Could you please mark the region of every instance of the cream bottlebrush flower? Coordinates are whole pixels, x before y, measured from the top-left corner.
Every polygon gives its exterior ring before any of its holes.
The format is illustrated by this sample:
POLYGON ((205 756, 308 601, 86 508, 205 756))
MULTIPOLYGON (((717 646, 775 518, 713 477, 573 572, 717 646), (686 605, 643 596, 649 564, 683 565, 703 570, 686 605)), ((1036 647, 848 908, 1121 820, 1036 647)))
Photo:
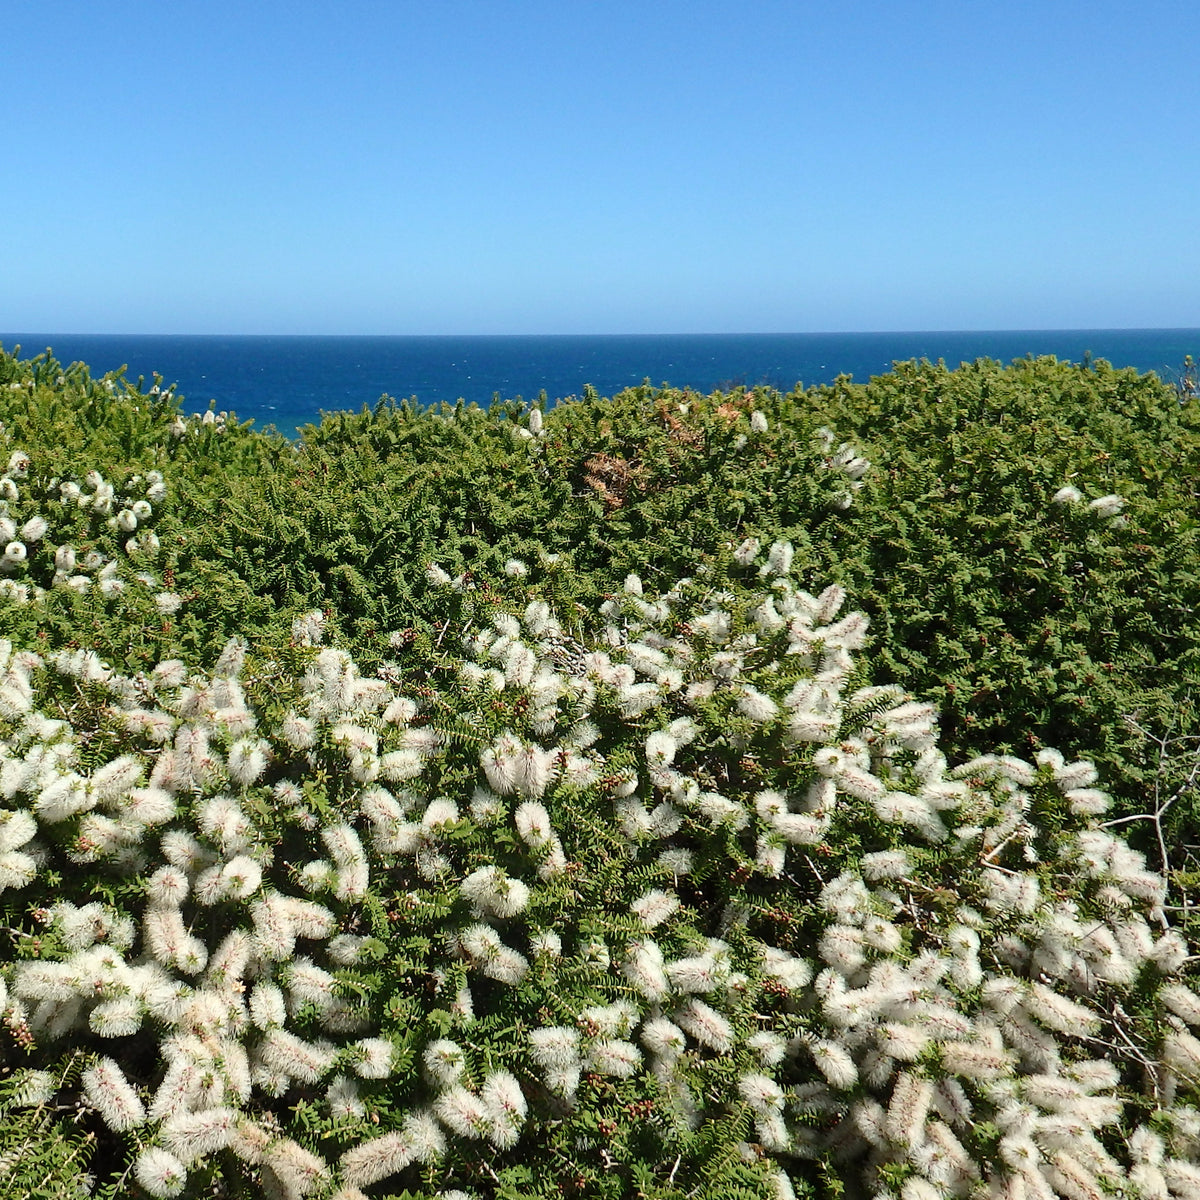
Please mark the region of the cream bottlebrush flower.
POLYGON ((786 576, 790 571, 794 554, 794 548, 790 542, 775 541, 770 547, 767 561, 759 571, 759 576, 765 578, 786 576))
POLYGON ((504 802, 497 794, 485 787, 476 787, 470 798, 470 818, 477 824, 494 824, 507 812, 504 802))
POLYGON ((549 813, 543 805, 535 801, 525 801, 519 806, 514 814, 514 822, 519 836, 532 850, 547 850, 552 846, 555 836, 551 823, 549 813))
POLYGON ((365 936, 350 934, 337 934, 330 941, 326 949, 332 962, 337 966, 348 967, 363 961, 365 951, 372 940, 365 936))
POLYGON ((201 801, 196 810, 197 825, 201 833, 216 844, 226 853, 235 853, 246 848, 253 830, 252 823, 235 799, 226 795, 220 795, 201 801))
POLYGON ((458 942, 463 951, 471 960, 473 965, 487 976, 505 984, 514 985, 520 981, 528 971, 528 962, 519 954, 504 945, 499 936, 490 926, 481 923, 470 926, 459 935, 458 942))
POLYGON ((161 1127, 161 1137, 166 1147, 186 1166, 213 1155, 228 1146, 233 1138, 238 1121, 237 1111, 227 1107, 216 1107, 193 1113, 175 1113, 165 1119, 161 1127))
POLYGON ((354 1063, 354 1070, 360 1077, 370 1079, 387 1079, 391 1074, 395 1056, 395 1049, 392 1043, 385 1038, 365 1038, 355 1042, 353 1048, 361 1057, 354 1063))
POLYGON ((669 786, 671 775, 667 770, 674 761, 679 746, 674 737, 667 730, 657 730, 647 736, 645 746, 647 764, 654 782, 661 787, 669 786))
POLYGON ((597 1074, 619 1078, 628 1078, 636 1073, 641 1062, 641 1051, 635 1046, 626 1040, 614 1038, 602 1038, 593 1042, 587 1047, 584 1057, 584 1064, 587 1069, 597 1074))
POLYGON ((741 805, 715 792, 700 792, 691 804, 697 814, 702 817, 715 829, 725 825, 736 832, 745 828, 749 823, 749 815, 741 805))
POLYGON ((836 786, 843 792, 857 799, 870 802, 884 796, 887 790, 882 780, 851 764, 847 764, 835 777, 836 786))
POLYGON ((697 999, 693 999, 674 1013, 674 1020, 676 1024, 703 1045, 721 1054, 728 1054, 732 1048, 733 1028, 726 1018, 706 1003, 697 999))
POLYGON ((258 780, 267 767, 268 761, 268 744, 259 739, 239 738, 230 749, 226 765, 230 778, 236 783, 242 786, 249 786, 258 780))
POLYGON ((903 849, 892 850, 870 853, 864 856, 861 863, 861 869, 864 877, 874 881, 888 879, 899 879, 911 874, 912 868, 909 857, 903 849))
POLYGON ((638 1020, 639 1008, 626 1000, 615 1004, 590 1006, 579 1013, 578 1021, 595 1036, 625 1036, 638 1020))
POLYGON ((562 941, 559 935, 552 931, 543 930, 530 933, 530 947, 533 953, 538 956, 547 956, 553 958, 562 957, 562 941))
POLYGON ((661 1000, 669 990, 668 978, 664 970, 663 954, 657 943, 649 938, 631 943, 629 955, 623 967, 623 973, 641 995, 651 1000, 661 1000))
POLYGON ((125 1037, 137 1032, 143 1022, 143 1005, 136 996, 122 996, 110 1000, 102 1001, 94 1007, 89 1015, 88 1023, 93 1032, 103 1037, 125 1037))
POLYGON ((519 780, 523 775, 524 769, 520 761, 524 751, 523 742, 514 734, 507 731, 498 736, 488 748, 483 751, 480 762, 491 787, 500 797, 510 795, 517 791, 519 780))
POLYGON ((14 1107, 39 1107, 51 1101, 58 1089, 58 1078, 53 1074, 46 1071, 31 1069, 23 1069, 16 1072, 10 1082, 14 1086, 9 1103, 14 1107))
POLYGON ((24 887, 33 881, 37 873, 37 864, 34 858, 21 851, 10 851, 0 855, 0 892, 10 887, 17 888, 24 887))
POLYGON ((462 1085, 454 1085, 441 1093, 433 1105, 433 1110, 440 1122, 453 1133, 468 1139, 479 1139, 486 1135, 491 1124, 491 1117, 483 1101, 462 1085))
POLYGON ((464 985, 457 992, 449 1007, 450 1012, 465 1024, 474 1020, 474 1012, 473 999, 469 987, 464 985))
POLYGON ((44 517, 39 514, 27 520, 21 527, 19 532, 20 540, 26 543, 38 543, 49 530, 49 524, 44 517))
POLYGON ((490 1122, 487 1132, 488 1140, 501 1149, 511 1148, 518 1139, 527 1114, 527 1103, 517 1079, 510 1072, 501 1070, 490 1074, 481 1087, 480 1097, 490 1122))
POLYGON ((255 1027, 263 1031, 276 1027, 283 1027, 287 1016, 285 998, 282 990, 275 983, 260 980, 254 986, 251 992, 249 1004, 250 1018, 255 1027))
POLYGON ((1026 916, 1032 915, 1040 900, 1040 886, 1035 876, 1026 874, 1018 875, 989 868, 982 873, 980 885, 985 894, 985 902, 989 908, 1004 911, 1011 911, 1026 916))
POLYGON ((322 859, 308 862, 299 869, 297 881, 304 890, 310 893, 314 893, 324 890, 333 886, 338 874, 332 864, 326 860, 322 859))
POLYGON ((98 799, 95 794, 87 790, 84 780, 73 772, 55 777, 47 786, 41 789, 33 806, 38 818, 45 822, 58 823, 94 807, 98 799))
POLYGON ((367 1187, 401 1171, 415 1160, 413 1140, 408 1132, 393 1132, 362 1142, 345 1153, 340 1160, 342 1176, 352 1186, 367 1187))
POLYGON ((384 723, 399 726, 404 726, 410 723, 417 714, 418 708, 416 702, 410 698, 401 696, 391 700, 384 709, 382 719, 384 723))
POLYGON ((121 1132, 145 1121, 146 1115, 145 1108, 119 1066, 113 1059, 104 1056, 93 1066, 84 1071, 81 1080, 84 1094, 88 1101, 99 1113, 107 1125, 116 1132, 121 1132))
POLYGON ((162 1147, 154 1146, 143 1151, 135 1161, 133 1172, 137 1181, 148 1194, 160 1200, 169 1200, 181 1192, 186 1182, 187 1173, 183 1163, 174 1155, 162 1147))
POLYGON ((899 950, 903 943, 902 935, 896 926, 883 917, 868 917, 863 926, 862 931, 865 944, 883 953, 892 954, 899 950))
POLYGON ((665 1017, 657 1016, 644 1022, 640 1031, 640 1040, 647 1050, 666 1062, 672 1062, 686 1052, 687 1040, 683 1030, 665 1017))
POLYGON ((526 745, 516 763, 515 790, 519 795, 536 799, 542 796, 557 775, 559 769, 556 753, 533 744, 526 745))
POLYGON ((334 1003, 337 980, 333 975, 318 966, 308 956, 298 955, 287 964, 285 975, 287 991, 293 1007, 297 1009, 305 1004, 311 1004, 320 1010, 328 1009, 334 1003))
POLYGON ((367 860, 363 847, 356 831, 349 825, 343 823, 324 828, 321 832, 321 838, 338 868, 344 868, 349 865, 365 864, 367 860))
POLYGON ((706 993, 716 990, 727 976, 728 968, 720 964, 712 954, 706 954, 691 956, 666 963, 664 968, 666 976, 674 990, 683 993, 706 993))
POLYGON ((734 561, 742 566, 748 566, 756 557, 761 547, 761 541, 755 537, 748 537, 741 542, 733 552, 734 561))
POLYGON ((1163 1179, 1174 1194, 1182 1200, 1200 1200, 1200 1169, 1181 1159, 1176 1158, 1165 1160, 1160 1168, 1163 1179))
POLYGON ((1060 762, 1056 759, 1047 759, 1048 764, 1052 766, 1056 785, 1065 792, 1074 789, 1092 787, 1098 780, 1098 773, 1093 763, 1084 759, 1070 763, 1060 762))
POLYGON ((151 905, 143 917, 143 936, 146 946, 157 961, 166 966, 172 966, 187 974, 196 974, 203 970, 207 960, 207 950, 202 942, 188 932, 178 907, 151 905))
POLYGON ((1056 1032, 1072 1035, 1095 1032, 1099 1024, 1099 1018, 1093 1011, 1034 980, 1024 1000, 1025 1009, 1043 1025, 1056 1032))
POLYGON ((463 1075, 466 1067, 465 1054, 461 1046, 452 1040, 443 1038, 435 1041, 426 1048, 423 1057, 425 1072, 428 1079, 440 1088, 446 1088, 459 1082, 463 1075))
POLYGON ((425 810, 421 815, 421 827, 435 833, 446 824, 451 824, 458 820, 458 805, 453 801, 442 796, 428 804, 425 810))
POLYGON ((515 986, 524 978, 529 968, 528 961, 517 952, 505 947, 498 952, 495 957, 481 966, 482 972, 489 977, 508 986, 515 986))
POLYGON ((858 1082, 858 1072, 853 1059, 847 1050, 841 1045, 830 1040, 815 1039, 809 1047, 815 1065, 831 1086, 840 1090, 849 1090, 858 1082))
POLYGON ((790 991, 797 991, 805 987, 812 981, 814 972, 810 963, 776 947, 763 946, 763 973, 781 983, 790 991))
POLYGON ((1111 494, 1094 499, 1087 505, 1087 509, 1101 518, 1110 518, 1119 514, 1125 506, 1126 502, 1121 496, 1111 494))
POLYGON ((289 1196, 304 1197, 319 1183, 328 1178, 329 1170, 323 1159, 302 1147, 291 1139, 283 1138, 271 1143, 264 1156, 263 1163, 271 1172, 284 1193, 289 1196))
POLYGON ((333 935, 337 924, 335 917, 327 907, 312 901, 290 896, 283 896, 282 902, 297 936, 306 939, 328 939, 333 935))
POLYGON ((342 1176, 352 1187, 366 1187, 402 1170, 410 1163, 429 1163, 445 1154, 445 1138, 431 1112, 424 1109, 407 1114, 401 1131, 366 1141, 343 1154, 341 1160, 342 1176))
POLYGON ((1072 788, 1065 791, 1065 798, 1069 801, 1072 813, 1082 816, 1096 816, 1101 815, 1107 811, 1111 803, 1111 797, 1104 791, 1094 788, 1072 788))
POLYGON ((306 751, 312 749, 316 741, 316 723, 311 719, 295 713, 289 713, 280 724, 277 735, 286 743, 298 751, 306 751))
POLYGON ((102 800, 112 800, 140 784, 144 771, 142 764, 131 755, 122 755, 94 771, 87 784, 90 791, 102 800))
POLYGON ((305 1083, 314 1084, 331 1069, 335 1055, 333 1046, 324 1042, 309 1042, 281 1028, 273 1028, 268 1030, 261 1044, 260 1051, 263 1063, 269 1068, 305 1083))
POLYGON ((784 1097, 783 1091, 773 1079, 761 1073, 751 1073, 740 1077, 737 1084, 738 1092, 755 1113, 776 1112, 782 1108, 784 1097))
POLYGON ((343 1075, 338 1075, 333 1080, 326 1091, 325 1099, 332 1117, 336 1119, 350 1119, 366 1116, 366 1107, 360 1095, 357 1083, 343 1075))
POLYGON ((23 847, 37 835, 37 822, 32 814, 24 810, 0 812, 0 853, 6 853, 23 847))
POLYGON ((898 1145, 914 1149, 925 1141, 925 1124, 934 1096, 933 1084, 928 1080, 910 1071, 903 1071, 896 1078, 888 1108, 885 1128, 889 1139, 898 1145))
POLYGON ((648 817, 646 830, 651 837, 661 840, 668 838, 679 830, 683 822, 683 816, 675 806, 665 801, 655 807, 648 817))
POLYGON ((153 786, 142 788, 131 788, 120 804, 121 811, 139 824, 149 826, 164 824, 176 815, 177 805, 173 796, 167 791, 159 787, 153 786))
POLYGON ((530 1032, 529 1037, 532 1058, 537 1065, 547 1070, 561 1069, 579 1065, 579 1031, 574 1028, 559 1026, 535 1029, 530 1032))
POLYGON ((1200 998, 1192 989, 1181 983, 1173 982, 1164 985, 1157 991, 1157 998, 1166 1008, 1192 1026, 1200 1026, 1200 998))
POLYGON ((277 892, 268 891, 265 896, 251 905, 250 912, 258 951, 267 958, 277 960, 286 960, 294 951, 297 934, 286 898, 277 892))
POLYGON ((1064 505, 1077 503, 1083 498, 1082 493, 1078 489, 1071 485, 1065 485, 1058 490, 1051 498, 1051 503, 1058 505, 1064 505))
POLYGON ((787 1052, 787 1041, 778 1033, 772 1030, 761 1030, 747 1038, 746 1045, 758 1058, 763 1067, 771 1067, 776 1066, 783 1062, 787 1052))
POLYGON ((256 892, 262 883, 263 873, 262 866, 252 858, 246 855, 237 855, 220 868, 221 892, 222 897, 237 900, 243 900, 256 892))
POLYGON ((460 886, 464 896, 472 905, 473 915, 477 918, 489 916, 504 919, 514 916, 525 908, 530 898, 529 888, 523 882, 510 876, 502 869, 494 865, 480 868, 466 877, 460 886))
POLYGON ((403 1130, 410 1140, 415 1160, 421 1163, 428 1164, 445 1153, 446 1145, 444 1136, 433 1113, 426 1108, 406 1115, 403 1125, 403 1130))
POLYGON ((844 974, 851 974, 864 964, 866 960, 864 949, 864 934, 861 929, 845 925, 835 924, 828 927, 821 938, 818 950, 823 960, 844 974))

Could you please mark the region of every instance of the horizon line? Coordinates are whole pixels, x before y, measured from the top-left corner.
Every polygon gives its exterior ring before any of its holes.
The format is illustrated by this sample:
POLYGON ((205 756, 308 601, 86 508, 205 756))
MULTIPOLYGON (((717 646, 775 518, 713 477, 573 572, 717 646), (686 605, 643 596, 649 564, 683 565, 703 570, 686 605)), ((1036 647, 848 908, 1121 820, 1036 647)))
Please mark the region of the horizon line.
POLYGON ((222 332, 46 331, 0 332, 0 345, 7 337, 68 338, 76 337, 137 338, 410 338, 638 338, 795 337, 866 336, 925 336, 957 334, 1187 333, 1200 331, 1200 326, 1036 326, 1032 327, 980 327, 927 329, 792 330, 788 331, 764 330, 644 332, 463 332, 431 333, 222 332))

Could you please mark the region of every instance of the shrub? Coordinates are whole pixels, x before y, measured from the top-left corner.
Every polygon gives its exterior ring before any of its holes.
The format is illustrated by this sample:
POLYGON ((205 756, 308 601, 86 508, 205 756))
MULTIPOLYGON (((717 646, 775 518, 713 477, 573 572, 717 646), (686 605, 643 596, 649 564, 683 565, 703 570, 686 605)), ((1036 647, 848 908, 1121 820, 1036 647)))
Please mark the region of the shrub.
MULTIPOLYGON (((835 586, 814 597, 791 581, 785 545, 742 548, 729 577, 650 594, 633 575, 588 619, 569 625, 542 600, 491 604, 431 675, 407 681, 403 656, 372 677, 324 641, 320 614, 301 620, 268 660, 235 639, 207 672, 170 661, 141 676, 112 671, 87 652, 0 649, 4 816, 0 883, 12 939, 4 1020, 29 1073, 74 1060, 58 1100, 80 1106, 112 1165, 131 1155, 132 1176, 149 1195, 195 1194, 257 1178, 285 1196, 349 1195, 379 1186, 510 1194, 787 1194, 838 1177, 876 1194, 1097 1194, 1129 1174, 1186 1198, 1194 1184, 1200 1000, 1178 977, 1187 947, 1163 920, 1164 881, 1100 822, 1107 802, 1088 763, 987 755, 952 771, 936 745, 933 710, 893 689, 857 685, 866 624, 835 586)), ((52 1076, 23 1074, 33 1099, 52 1076)))
POLYGON ((847 1191, 910 1200, 962 1194, 1094 1196, 1130 1180, 1147 1198, 1197 1195, 1199 1002, 1185 980, 1187 909, 1148 865, 1179 867, 1192 811, 1193 418, 1151 378, 1058 363, 907 366, 866 386, 701 396, 649 386, 551 411, 395 406, 326 418, 297 448, 228 420, 184 420, 176 397, 52 362, 0 356, 2 518, 19 534, 0 600, 0 912, 6 931, 5 1163, 70 1195, 85 1156, 106 1195, 408 1194, 727 1196, 847 1191), (1065 760, 1045 743, 1079 746, 1104 769, 1065 760), (1162 787, 1151 822, 1134 822, 1152 782, 1162 787), (118 519, 140 499, 151 505, 131 534, 118 519), (1131 847, 1117 835, 1143 825, 1159 836, 1131 847), (842 617, 845 586, 866 612, 842 617), (811 596, 798 580, 834 581, 811 596))

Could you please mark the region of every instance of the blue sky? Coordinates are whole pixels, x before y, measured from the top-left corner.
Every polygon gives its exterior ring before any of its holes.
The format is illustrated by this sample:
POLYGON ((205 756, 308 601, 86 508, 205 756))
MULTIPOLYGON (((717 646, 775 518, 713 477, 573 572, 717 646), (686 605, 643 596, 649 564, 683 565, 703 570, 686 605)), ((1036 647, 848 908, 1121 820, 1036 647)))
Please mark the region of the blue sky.
POLYGON ((1166 0, 741 0, 592 0, 339 0, 10 1, 4 5, 5 64, 0 106, 7 141, 0 198, 0 330, 53 332, 410 333, 709 332, 1200 326, 1199 4, 1166 0))

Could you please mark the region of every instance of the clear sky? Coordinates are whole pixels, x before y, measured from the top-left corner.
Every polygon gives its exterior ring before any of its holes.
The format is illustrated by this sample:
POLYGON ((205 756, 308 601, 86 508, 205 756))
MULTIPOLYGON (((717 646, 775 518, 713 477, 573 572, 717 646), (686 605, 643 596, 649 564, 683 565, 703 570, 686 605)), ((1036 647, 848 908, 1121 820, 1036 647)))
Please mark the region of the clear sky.
POLYGON ((1200 5, 1194 0, 465 0, 7 0, 3 7, 0 330, 68 333, 402 333, 711 332, 1200 326, 1200 5))

